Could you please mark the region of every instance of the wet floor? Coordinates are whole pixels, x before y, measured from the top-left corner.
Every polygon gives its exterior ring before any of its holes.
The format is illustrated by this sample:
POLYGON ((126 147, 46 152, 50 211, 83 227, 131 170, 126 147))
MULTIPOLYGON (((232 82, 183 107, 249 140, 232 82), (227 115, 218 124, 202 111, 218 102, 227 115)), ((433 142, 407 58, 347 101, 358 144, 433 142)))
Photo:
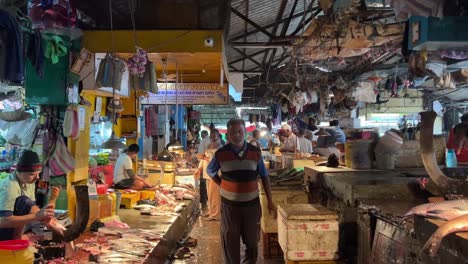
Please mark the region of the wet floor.
MULTIPOLYGON (((223 263, 220 235, 220 221, 206 221, 200 216, 193 226, 190 236, 197 239, 198 244, 197 247, 191 248, 193 256, 187 259, 174 261, 175 264, 193 264, 197 263, 204 264, 219 264, 223 263)), ((262 250, 263 244, 260 240, 259 247, 259 258, 257 263, 276 264, 284 263, 283 260, 278 258, 274 259, 264 259, 262 255, 262 250)))

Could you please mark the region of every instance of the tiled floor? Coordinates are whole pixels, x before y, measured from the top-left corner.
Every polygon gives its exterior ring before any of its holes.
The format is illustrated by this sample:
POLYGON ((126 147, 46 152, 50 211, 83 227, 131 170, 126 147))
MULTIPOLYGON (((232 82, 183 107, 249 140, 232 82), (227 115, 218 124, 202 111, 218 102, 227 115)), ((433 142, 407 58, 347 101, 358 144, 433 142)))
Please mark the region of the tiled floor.
MULTIPOLYGON (((181 264, 182 263, 193 264, 197 263, 204 264, 222 264, 223 262, 222 257, 220 235, 220 225, 219 221, 208 221, 202 220, 202 217, 199 218, 194 225, 190 236, 198 240, 198 246, 192 249, 192 253, 195 255, 190 258, 182 260, 177 260, 173 263, 181 264)), ((259 244, 259 258, 257 263, 274 264, 278 264, 285 262, 281 259, 263 259, 262 254, 262 248, 263 246, 262 241, 259 244)))

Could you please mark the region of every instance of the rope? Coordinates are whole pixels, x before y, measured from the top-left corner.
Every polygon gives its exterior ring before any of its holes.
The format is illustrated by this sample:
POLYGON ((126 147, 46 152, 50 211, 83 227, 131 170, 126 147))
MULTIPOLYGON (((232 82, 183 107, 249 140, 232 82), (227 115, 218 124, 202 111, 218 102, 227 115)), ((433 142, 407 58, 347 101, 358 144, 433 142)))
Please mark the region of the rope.
POLYGON ((134 0, 130 0, 128 1, 130 14, 133 31, 135 47, 136 45, 138 48, 138 42, 136 30, 135 12, 136 9, 134 0))
POLYGON ((112 50, 111 50, 113 54, 115 50, 115 43, 113 28, 113 23, 112 6, 112 0, 109 0, 109 7, 110 23, 111 35, 111 39, 112 47, 111 45, 112 50))

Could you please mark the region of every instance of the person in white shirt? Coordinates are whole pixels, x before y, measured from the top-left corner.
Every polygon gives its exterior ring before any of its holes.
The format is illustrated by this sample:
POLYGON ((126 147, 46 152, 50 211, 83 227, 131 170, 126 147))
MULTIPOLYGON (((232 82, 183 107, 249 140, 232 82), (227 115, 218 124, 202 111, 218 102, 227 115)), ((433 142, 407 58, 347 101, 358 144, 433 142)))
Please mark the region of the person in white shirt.
POLYGON ((134 174, 132 163, 132 159, 136 158, 138 154, 139 150, 139 146, 136 144, 132 144, 120 155, 115 164, 114 169, 114 188, 119 189, 131 189, 140 190, 144 188, 152 188, 151 184, 146 180, 134 174))
MULTIPOLYGON (((204 163, 205 153, 211 141, 210 142, 210 138, 208 135, 208 131, 204 130, 201 133, 202 140, 200 142, 198 148, 198 152, 196 156, 199 161, 199 168, 203 168, 204 163)), ((196 172, 195 178, 197 182, 199 179, 199 183, 195 184, 200 186, 199 187, 200 191, 200 203, 204 204, 208 201, 207 186, 206 179, 204 178, 209 176, 207 175, 203 175, 203 170, 201 169, 200 173, 196 172)))
POLYGON ((210 136, 208 137, 210 140, 205 152, 200 161, 198 169, 194 174, 196 180, 200 179, 202 174, 207 186, 207 192, 208 212, 202 216, 207 217, 206 220, 215 221, 219 220, 220 204, 220 199, 219 188, 217 184, 212 181, 207 172, 207 167, 213 156, 216 151, 223 146, 221 140, 220 136, 220 132, 216 129, 212 129, 210 132, 210 136))
POLYGON ((300 128, 297 133, 298 147, 298 151, 301 153, 313 153, 312 142, 304 137, 305 133, 305 130, 301 128, 300 128))
POLYGON ((197 157, 200 161, 203 157, 203 155, 204 155, 208 145, 209 145, 210 141, 210 137, 208 135, 208 131, 204 130, 201 133, 202 140, 200 142, 198 148, 198 153, 197 157))
POLYGON ((286 139, 282 148, 280 148, 280 152, 295 152, 297 148, 298 144, 296 135, 292 132, 291 126, 288 124, 283 124, 281 127, 281 128, 284 132, 285 137, 286 135, 286 139))

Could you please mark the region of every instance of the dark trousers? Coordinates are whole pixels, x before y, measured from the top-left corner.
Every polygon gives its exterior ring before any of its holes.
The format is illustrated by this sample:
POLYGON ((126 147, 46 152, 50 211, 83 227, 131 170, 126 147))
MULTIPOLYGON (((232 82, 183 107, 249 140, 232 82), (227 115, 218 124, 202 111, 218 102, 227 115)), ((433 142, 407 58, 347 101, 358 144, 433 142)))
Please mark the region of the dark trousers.
POLYGON ((254 264, 257 262, 258 254, 258 245, 260 238, 260 230, 261 208, 259 200, 257 198, 254 202, 250 202, 246 205, 236 205, 222 201, 221 204, 221 237, 224 260, 226 264, 254 264), (241 262, 240 245, 241 238, 245 247, 245 251, 241 262))
POLYGON ((206 203, 208 199, 207 190, 207 186, 206 179, 202 178, 200 178, 200 187, 199 185, 200 191, 200 203, 206 203))

